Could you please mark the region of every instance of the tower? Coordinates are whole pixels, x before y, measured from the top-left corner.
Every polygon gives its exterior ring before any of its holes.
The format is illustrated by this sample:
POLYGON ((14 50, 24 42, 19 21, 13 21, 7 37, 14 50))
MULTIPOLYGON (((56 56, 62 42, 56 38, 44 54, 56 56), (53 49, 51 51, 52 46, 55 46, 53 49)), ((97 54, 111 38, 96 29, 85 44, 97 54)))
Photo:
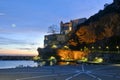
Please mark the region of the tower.
POLYGON ((62 34, 63 26, 63 22, 61 20, 60 25, 60 34, 62 34))

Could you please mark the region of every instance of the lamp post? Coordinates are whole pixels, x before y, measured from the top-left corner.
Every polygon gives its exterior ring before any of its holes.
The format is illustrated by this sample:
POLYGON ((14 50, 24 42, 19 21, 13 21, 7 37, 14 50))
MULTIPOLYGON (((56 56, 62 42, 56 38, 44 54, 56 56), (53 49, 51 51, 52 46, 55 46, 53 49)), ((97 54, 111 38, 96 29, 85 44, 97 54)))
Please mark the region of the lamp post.
POLYGON ((101 46, 97 47, 100 49, 101 49, 101 46))
POLYGON ((96 51, 94 50, 95 48, 93 45, 91 48, 93 53, 94 52, 96 51))
POLYGON ((116 46, 116 48, 118 51, 119 54, 119 46, 116 46))
POLYGON ((109 52, 109 46, 106 46, 107 51, 109 52))
POLYGON ((101 54, 101 46, 98 46, 99 51, 101 54))
POLYGON ((80 50, 81 51, 83 51, 82 47, 80 50))
POLYGON ((94 49, 94 46, 92 46, 92 49, 94 49))

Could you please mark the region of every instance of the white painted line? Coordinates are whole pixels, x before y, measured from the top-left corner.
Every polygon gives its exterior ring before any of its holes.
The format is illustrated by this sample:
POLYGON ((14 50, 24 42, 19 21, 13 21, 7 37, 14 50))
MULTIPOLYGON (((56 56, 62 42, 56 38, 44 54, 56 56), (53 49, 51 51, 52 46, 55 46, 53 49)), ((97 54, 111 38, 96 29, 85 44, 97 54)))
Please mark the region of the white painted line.
POLYGON ((73 78, 72 76, 70 77, 69 77, 66 79, 64 80, 69 80, 73 78))
POLYGON ((84 72, 85 71, 84 66, 82 63, 82 71, 84 72))
POLYGON ((102 80, 102 79, 94 75, 88 73, 86 74, 92 77, 97 79, 98 80, 102 80))
POLYGON ((97 77, 91 74, 88 73, 86 74, 94 78, 98 78, 97 77))
POLYGON ((81 73, 80 71, 76 71, 76 72, 80 72, 67 78, 64 80, 69 80, 85 72, 84 66, 83 63, 81 67, 82 69, 81 73))
POLYGON ((79 75, 80 74, 82 73, 79 73, 72 76, 75 77, 79 75))
POLYGON ((82 73, 78 73, 76 74, 65 79, 65 80, 69 80, 79 75, 80 74, 82 73))
POLYGON ((101 78, 97 78, 99 80, 103 80, 101 78))

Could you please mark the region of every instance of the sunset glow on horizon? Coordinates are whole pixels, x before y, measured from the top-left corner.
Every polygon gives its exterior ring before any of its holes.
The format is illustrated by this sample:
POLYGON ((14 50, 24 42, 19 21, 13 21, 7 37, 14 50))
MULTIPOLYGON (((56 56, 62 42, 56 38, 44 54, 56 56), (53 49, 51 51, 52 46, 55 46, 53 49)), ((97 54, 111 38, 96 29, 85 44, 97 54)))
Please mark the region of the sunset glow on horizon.
POLYGON ((8 50, 10 49, 4 50, 5 49, 1 50, 0 49, 1 54, 0 55, 7 56, 7 55, 12 56, 37 56, 38 54, 36 49, 36 51, 34 50, 29 51, 25 50, 26 51, 12 49, 8 50))

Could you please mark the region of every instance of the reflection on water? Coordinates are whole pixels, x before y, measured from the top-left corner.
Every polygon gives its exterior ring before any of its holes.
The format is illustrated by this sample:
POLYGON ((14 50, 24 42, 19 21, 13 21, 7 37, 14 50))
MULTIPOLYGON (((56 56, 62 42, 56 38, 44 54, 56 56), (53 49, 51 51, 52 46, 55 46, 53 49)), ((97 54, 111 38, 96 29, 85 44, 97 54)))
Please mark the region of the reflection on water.
POLYGON ((22 60, 24 61, 16 60, 12 61, 10 60, 6 60, 4 61, 0 61, 0 69, 7 68, 14 68, 19 66, 28 67, 26 66, 33 67, 38 66, 36 65, 38 64, 33 61, 26 61, 22 60))

